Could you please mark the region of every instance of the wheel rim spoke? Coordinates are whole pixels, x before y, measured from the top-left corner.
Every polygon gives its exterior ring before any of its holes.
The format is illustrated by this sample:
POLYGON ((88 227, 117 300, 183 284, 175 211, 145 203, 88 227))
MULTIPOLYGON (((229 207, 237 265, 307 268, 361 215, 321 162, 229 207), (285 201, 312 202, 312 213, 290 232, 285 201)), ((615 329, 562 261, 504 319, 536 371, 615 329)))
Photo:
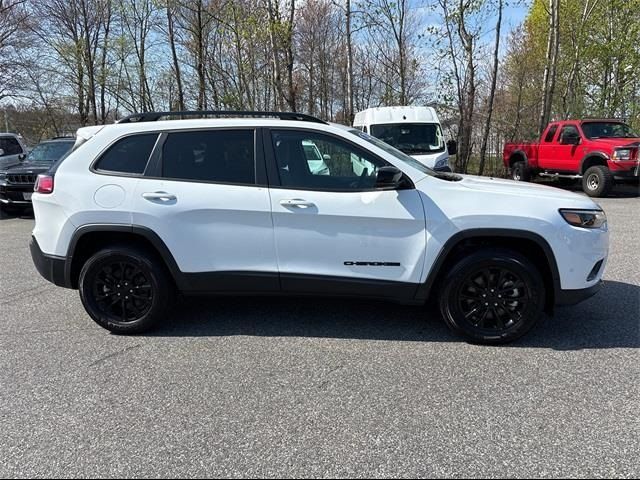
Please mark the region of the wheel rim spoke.
POLYGON ((523 320, 523 313, 527 308, 530 296, 528 287, 521 276, 509 268, 500 266, 501 267, 485 267, 469 274, 462 282, 459 287, 457 305, 465 321, 475 328, 487 331, 504 331, 512 328, 523 320))
POLYGON ((138 320, 148 313, 153 303, 154 294, 153 287, 144 271, 137 264, 127 261, 116 261, 103 267, 95 276, 91 290, 93 299, 98 309, 103 314, 107 316, 113 321, 120 323, 128 323, 138 320))

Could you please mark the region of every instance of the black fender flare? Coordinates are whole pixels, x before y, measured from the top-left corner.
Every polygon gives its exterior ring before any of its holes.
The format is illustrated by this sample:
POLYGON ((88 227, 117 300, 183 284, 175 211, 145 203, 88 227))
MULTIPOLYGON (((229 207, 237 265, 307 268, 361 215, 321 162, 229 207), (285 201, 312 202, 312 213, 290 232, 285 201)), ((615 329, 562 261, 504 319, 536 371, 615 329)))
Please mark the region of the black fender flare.
POLYGON ((458 232, 448 239, 443 247, 440 251, 428 274, 426 281, 419 286, 416 293, 416 300, 422 301, 426 301, 433 289, 435 281, 439 277, 443 266, 449 255, 460 242, 472 239, 485 239, 494 237, 523 239, 535 242, 541 248, 545 255, 552 278, 552 284, 554 298, 558 298, 561 292, 561 288, 559 271, 555 255, 549 243, 540 235, 530 231, 504 228, 475 228, 458 232))
POLYGON ((65 282, 70 286, 72 283, 71 278, 73 258, 78 243, 83 236, 90 233, 101 232, 127 233, 139 236, 150 242, 156 250, 164 262, 177 285, 181 289, 186 287, 183 273, 180 270, 172 254, 164 242, 155 232, 150 229, 145 227, 122 224, 88 224, 79 227, 75 230, 68 245, 64 271, 65 282))
POLYGON ((600 158, 606 162, 604 163, 608 163, 610 157, 606 152, 600 151, 590 151, 583 156, 580 162, 580 167, 579 172, 581 175, 584 174, 584 164, 587 159, 595 157, 600 158))

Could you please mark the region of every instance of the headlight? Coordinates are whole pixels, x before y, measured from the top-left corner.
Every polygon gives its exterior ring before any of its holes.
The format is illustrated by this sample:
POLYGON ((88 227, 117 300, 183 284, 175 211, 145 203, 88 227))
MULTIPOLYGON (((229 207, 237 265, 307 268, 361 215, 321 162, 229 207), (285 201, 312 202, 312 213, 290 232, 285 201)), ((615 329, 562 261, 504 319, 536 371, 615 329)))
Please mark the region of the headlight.
POLYGON ((619 149, 615 150, 613 156, 613 160, 622 161, 630 160, 631 158, 632 150, 628 148, 623 148, 625 149, 619 149))
POLYGON ((570 224, 577 227, 592 229, 602 228, 602 227, 606 226, 606 216, 603 210, 581 210, 561 209, 560 213, 565 220, 570 224))
POLYGON ((0 182, 2 182, 6 181, 7 174, 3 172, 0 172, 0 182))
POLYGON ((448 157, 446 157, 439 160, 435 163, 435 168, 441 168, 447 166, 448 162, 448 157))

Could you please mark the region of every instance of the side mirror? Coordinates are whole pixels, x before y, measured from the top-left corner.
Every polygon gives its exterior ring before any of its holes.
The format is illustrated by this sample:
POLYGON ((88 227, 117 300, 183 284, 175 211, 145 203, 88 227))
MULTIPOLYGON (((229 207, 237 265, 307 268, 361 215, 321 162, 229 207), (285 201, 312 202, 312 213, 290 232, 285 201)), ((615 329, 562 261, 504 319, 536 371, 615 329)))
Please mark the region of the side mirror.
POLYGON ((579 145, 581 142, 581 138, 578 136, 568 136, 563 138, 561 142, 562 144, 571 145, 579 145))
POLYGON ((400 185, 403 174, 397 167, 391 166, 386 166, 378 169, 376 179, 376 183, 375 187, 383 189, 397 189, 400 185))
POLYGON ((18 160, 22 162, 26 159, 27 155, 28 154, 23 153, 18 155, 18 160))
POLYGON ((449 140, 447 143, 447 150, 449 155, 456 155, 457 153, 457 142, 454 140, 449 140))
POLYGON ((0 157, 5 155, 5 154, 4 150, 0 148, 0 157))
POLYGON ((322 156, 324 160, 331 160, 331 155, 327 154, 323 154, 323 156, 322 156))

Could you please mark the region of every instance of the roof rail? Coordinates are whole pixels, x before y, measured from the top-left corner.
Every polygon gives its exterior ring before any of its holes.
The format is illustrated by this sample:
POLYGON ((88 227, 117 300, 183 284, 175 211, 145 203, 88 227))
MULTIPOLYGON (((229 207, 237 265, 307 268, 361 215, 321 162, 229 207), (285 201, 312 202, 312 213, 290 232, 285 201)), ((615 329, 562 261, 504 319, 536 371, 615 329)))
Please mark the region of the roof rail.
POLYGON ((202 111, 183 111, 161 112, 154 112, 136 113, 120 119, 116 123, 150 122, 159 120, 165 117, 195 117, 215 116, 220 117, 271 117, 278 118, 282 120, 294 120, 326 124, 328 123, 310 115, 292 112, 251 111, 222 111, 204 110, 202 111))

